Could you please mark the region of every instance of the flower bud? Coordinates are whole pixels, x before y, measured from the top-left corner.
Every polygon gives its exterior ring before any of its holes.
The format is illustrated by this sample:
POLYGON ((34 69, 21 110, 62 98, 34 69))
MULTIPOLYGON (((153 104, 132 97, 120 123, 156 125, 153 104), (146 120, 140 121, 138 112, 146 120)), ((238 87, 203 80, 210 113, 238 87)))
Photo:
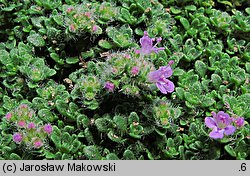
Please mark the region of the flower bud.
POLYGON ((76 30, 76 28, 74 24, 71 24, 69 27, 69 28, 71 32, 75 32, 76 30))
POLYGON ((242 127, 244 124, 244 118, 242 117, 238 117, 235 121, 236 126, 238 127, 242 127))
POLYGON ((21 134, 19 133, 15 133, 13 136, 13 141, 16 143, 20 143, 21 142, 23 138, 21 134))
POLYGON ((43 144, 41 140, 40 139, 36 139, 38 140, 35 140, 33 144, 35 148, 40 148, 43 144))
POLYGON ((91 17, 91 13, 89 12, 85 12, 85 17, 86 15, 89 19, 91 17))
POLYGON ((70 8, 67 8, 66 12, 69 13, 73 10, 75 9, 72 7, 68 7, 70 8))
POLYGON ((95 24, 92 28, 92 31, 95 32, 97 31, 97 26, 95 24))
POLYGON ((36 126, 34 122, 30 122, 28 125, 28 129, 35 129, 36 126))
POLYGON ((135 66, 133 68, 132 66, 131 73, 134 77, 135 76, 137 75, 139 71, 139 67, 135 66))
POLYGON ((108 92, 113 92, 115 86, 114 85, 114 84, 108 81, 104 84, 106 85, 104 86, 106 90, 110 91, 108 92))
POLYGON ((21 121, 18 121, 17 126, 23 128, 25 128, 26 124, 27 123, 23 120, 19 120, 21 121))
POLYGON ((10 112, 5 115, 7 116, 5 116, 8 121, 11 119, 12 115, 12 113, 10 112))
POLYGON ((53 130, 52 126, 50 125, 52 124, 46 124, 43 128, 43 129, 46 133, 51 134, 53 130))

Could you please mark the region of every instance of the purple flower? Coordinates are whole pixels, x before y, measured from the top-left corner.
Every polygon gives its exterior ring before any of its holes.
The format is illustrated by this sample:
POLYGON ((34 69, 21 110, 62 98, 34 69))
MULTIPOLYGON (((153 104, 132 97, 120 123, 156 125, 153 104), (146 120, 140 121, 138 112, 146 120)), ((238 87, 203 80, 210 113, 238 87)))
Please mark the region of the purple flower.
POLYGON ((108 81, 107 81, 104 86, 106 90, 110 91, 108 92, 113 92, 115 85, 112 83, 108 81))
POLYGON ((23 120, 21 120, 17 123, 18 127, 25 128, 26 124, 27 123, 23 120))
POLYGON ((76 30, 76 28, 74 24, 71 24, 69 27, 69 28, 71 32, 75 32, 76 30))
POLYGON ((152 39, 149 37, 147 31, 144 31, 144 35, 140 40, 141 48, 140 50, 136 50, 136 53, 139 54, 139 53, 143 55, 148 55, 152 53, 153 52, 158 53, 158 51, 166 49, 164 47, 156 48, 156 46, 162 39, 163 38, 158 38, 156 43, 153 47, 153 41, 155 40, 154 38, 152 39))
POLYGON ((43 144, 41 140, 39 139, 35 141, 34 140, 34 144, 33 142, 35 148, 40 148, 43 144))
POLYGON ((31 111, 28 113, 28 117, 31 118, 32 118, 32 117, 34 113, 35 112, 31 111))
POLYGON ((232 121, 232 120, 228 114, 223 112, 224 111, 220 111, 216 114, 215 112, 212 112, 212 116, 214 117, 207 117, 205 118, 205 122, 206 126, 212 129, 213 129, 210 133, 209 135, 211 138, 218 139, 218 138, 221 139, 225 136, 223 135, 231 135, 235 132, 236 128, 235 127, 231 125, 232 121))
POLYGON ((53 130, 52 126, 50 125, 52 124, 46 124, 43 128, 43 129, 46 133, 51 134, 53 130))
POLYGON ((139 71, 139 67, 135 66, 133 68, 132 66, 131 73, 134 77, 135 76, 137 75, 139 71))
POLYGON ((68 7, 70 8, 67 8, 66 12, 69 13, 73 10, 75 9, 72 7, 68 7))
POLYGON ((92 31, 95 32, 96 32, 98 28, 97 27, 95 24, 92 28, 92 31))
POLYGON ((28 129, 35 129, 36 126, 34 122, 30 122, 28 125, 28 129))
POLYGON ((8 113, 7 113, 5 117, 6 117, 7 120, 10 120, 12 116, 12 113, 10 112, 8 113))
POLYGON ((86 15, 89 19, 91 17, 91 13, 89 12, 85 12, 85 17, 86 15))
POLYGON ((157 83, 156 81, 156 85, 159 90, 164 94, 170 93, 174 91, 174 83, 169 80, 165 78, 161 78, 157 83))
POLYGON ((23 109, 27 109, 28 107, 28 105, 26 104, 21 104, 19 107, 23 109))
POLYGON ((175 87, 173 82, 165 78, 169 78, 172 74, 173 72, 170 66, 174 63, 171 60, 167 66, 163 66, 158 69, 158 70, 150 72, 148 75, 148 81, 151 82, 155 83, 158 89, 164 94, 170 93, 174 91, 174 87, 175 87))
POLYGON ((238 117, 235 121, 236 126, 238 127, 242 127, 244 124, 244 118, 242 117, 238 117))
POLYGON ((21 142, 23 138, 21 134, 19 133, 15 133, 13 136, 13 141, 18 144, 19 143, 21 142))

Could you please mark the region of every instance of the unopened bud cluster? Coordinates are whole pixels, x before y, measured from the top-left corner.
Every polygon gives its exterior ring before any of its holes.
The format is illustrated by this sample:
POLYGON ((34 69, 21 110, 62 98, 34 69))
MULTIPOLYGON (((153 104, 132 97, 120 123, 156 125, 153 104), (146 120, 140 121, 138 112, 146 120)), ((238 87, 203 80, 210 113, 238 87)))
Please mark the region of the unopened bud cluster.
POLYGON ((102 30, 98 25, 102 20, 103 22, 110 21, 116 16, 117 12, 117 11, 111 4, 107 3, 101 3, 103 4, 95 3, 97 4, 81 3, 83 4, 74 5, 68 6, 70 5, 65 5, 64 8, 64 12, 63 14, 66 27, 70 33, 80 33, 83 31, 88 31, 89 33, 96 34, 101 34, 102 30))

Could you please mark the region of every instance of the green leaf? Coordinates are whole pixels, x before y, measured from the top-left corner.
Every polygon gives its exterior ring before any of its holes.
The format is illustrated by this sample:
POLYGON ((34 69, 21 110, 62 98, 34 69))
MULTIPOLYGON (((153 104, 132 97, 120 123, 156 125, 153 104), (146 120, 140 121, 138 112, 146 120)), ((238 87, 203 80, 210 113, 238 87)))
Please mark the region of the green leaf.
POLYGON ((41 24, 43 21, 45 17, 41 16, 43 17, 35 17, 31 18, 32 23, 35 27, 39 28, 43 28, 43 25, 41 24))
POLYGON ((231 76, 231 80, 233 83, 234 81, 236 85, 239 85, 244 82, 246 78, 246 74, 244 69, 240 69, 236 74, 232 74, 231 76))
POLYGON ((176 136, 174 140, 175 141, 175 145, 179 146, 179 144, 180 146, 183 140, 181 136, 176 136))
POLYGON ((126 47, 124 48, 131 46, 133 43, 131 41, 132 36, 133 32, 133 30, 126 24, 124 25, 117 29, 118 28, 112 27, 108 27, 106 30, 106 31, 108 35, 113 41, 117 46, 122 47, 126 47))
POLYGON ((6 64, 11 63, 11 60, 9 54, 6 50, 0 50, 0 62, 4 64, 4 65, 8 65, 6 64))
POLYGON ((250 14, 250 7, 249 7, 245 9, 246 13, 248 13, 249 16, 250 14))
POLYGON ((87 108, 91 110, 96 110, 99 106, 99 104, 95 99, 89 102, 85 101, 84 100, 84 104, 87 104, 87 108))
POLYGON ((230 75, 228 71, 224 69, 222 71, 222 76, 223 80, 229 80, 230 79, 230 75))
POLYGON ((205 96, 202 100, 201 102, 203 107, 210 107, 217 102, 213 99, 213 98, 205 96))
POLYGON ((161 136, 165 136, 167 131, 167 129, 163 128, 155 128, 156 133, 160 135, 161 136))
POLYGON ((196 107, 194 105, 187 101, 185 101, 185 105, 189 108, 194 109, 196 107))
POLYGON ((219 75, 214 73, 213 75, 212 73, 211 80, 212 78, 212 83, 214 86, 214 87, 218 89, 221 84, 222 84, 222 80, 220 76, 219 75))
POLYGON ((132 24, 131 18, 132 14, 131 16, 130 13, 127 9, 123 8, 122 7, 120 11, 121 17, 123 20, 120 21, 124 21, 130 24, 132 24))
POLYGON ((63 132, 62 136, 61 140, 62 138, 62 145, 60 150, 65 153, 69 153, 70 147, 72 143, 72 136, 67 132, 63 132))
POLYGON ((198 97, 194 95, 189 92, 185 92, 184 95, 185 99, 189 102, 194 105, 197 105, 200 101, 199 97, 198 97))
POLYGON ((98 130, 98 131, 103 132, 108 132, 112 126, 112 121, 110 119, 106 118, 99 118, 95 120, 95 124, 98 130))
POLYGON ((222 0, 218 0, 218 2, 229 6, 232 7, 233 7, 232 3, 230 1, 222 0))
POLYGON ((56 153, 54 158, 56 159, 54 160, 62 160, 62 153, 60 152, 58 152, 56 153))
POLYGON ((146 150, 148 158, 151 160, 154 160, 154 157, 152 153, 148 150, 146 150))
POLYGON ((59 25, 62 26, 64 26, 64 17, 61 15, 56 15, 52 16, 54 21, 59 25))
POLYGON ((41 109, 38 111, 38 115, 43 121, 48 122, 52 122, 58 118, 55 118, 52 113, 49 109, 41 109))
POLYGON ((70 58, 66 58, 66 63, 69 64, 75 64, 79 62, 79 58, 77 57, 68 57, 70 58))
POLYGON ((188 76, 185 80, 186 84, 190 85, 191 86, 199 80, 199 76, 196 74, 189 73, 191 74, 189 75, 188 76))
POLYGON ((123 155, 123 159, 126 160, 136 160, 136 158, 134 154, 131 150, 125 150, 124 154, 123 155))
POLYGON ((227 146, 226 144, 224 148, 232 157, 236 157, 236 153, 232 147, 231 145, 230 147, 229 143, 227 146))
POLYGON ((49 69, 44 68, 45 70, 46 77, 50 77, 56 74, 57 73, 54 69, 50 69, 48 68, 49 69))
POLYGON ((5 95, 3 97, 3 107, 8 110, 10 111, 11 110, 15 107, 16 103, 17 103, 15 99, 11 99, 11 98, 5 95))
POLYGON ((90 123, 90 119, 85 115, 81 114, 82 115, 78 115, 77 118, 77 126, 79 129, 82 124, 83 128, 87 128, 88 127, 90 123))
POLYGON ((178 147, 178 150, 180 154, 181 159, 184 160, 186 159, 184 152, 185 149, 184 146, 182 146, 182 145, 178 147))
POLYGON ((86 156, 91 160, 101 160, 102 157, 97 147, 93 145, 92 146, 88 146, 84 147, 83 151, 86 156))
POLYGON ((170 9, 173 14, 178 14, 182 12, 181 10, 176 8, 172 6, 171 5, 170 9))
POLYGON ((184 98, 184 92, 185 92, 183 88, 180 87, 176 87, 175 90, 176 91, 176 95, 177 95, 179 99, 183 100, 184 98))
POLYGON ((55 158, 55 154, 52 153, 46 150, 44 152, 46 160, 47 159, 54 159, 55 158))
MULTIPOLYGON (((245 66, 246 68, 246 72, 249 73, 250 73, 250 62, 246 62, 245 66)), ((250 9, 250 8, 249 7, 249 9, 250 9)))
POLYGON ((16 7, 16 5, 14 4, 12 4, 9 6, 1 9, 2 11, 9 12, 15 9, 16 7))
POLYGON ((139 122, 139 118, 136 112, 131 112, 129 116, 128 121, 129 124, 133 124, 133 122, 139 122))
POLYGON ((109 153, 106 157, 107 160, 119 160, 118 156, 117 155, 113 153, 109 153))
POLYGON ((180 76, 184 74, 186 72, 184 70, 179 68, 180 67, 178 67, 174 69, 173 75, 176 76, 180 76))
POLYGON ((180 119, 180 125, 184 126, 187 125, 187 121, 185 120, 180 119))
POLYGON ((195 83, 191 86, 189 90, 191 90, 189 91, 193 93, 192 94, 199 96, 202 92, 202 90, 200 82, 197 82, 195 83))
POLYGON ((18 155, 15 153, 11 153, 9 158, 7 159, 12 160, 22 160, 22 158, 18 155))
POLYGON ((42 36, 41 36, 38 34, 33 34, 29 36, 28 36, 27 40, 32 44, 37 47, 41 47, 45 46, 45 41, 42 36))
POLYGON ((167 147, 174 147, 175 145, 174 140, 172 138, 168 138, 167 141, 167 147))
MULTIPOLYGON (((81 52, 81 55, 83 59, 86 59, 90 57, 94 57, 95 53, 93 49, 90 49, 90 50, 83 52, 81 52)), ((90 63, 92 62, 87 62, 90 63)))
POLYGON ((181 17, 180 20, 181 23, 185 29, 186 30, 188 30, 190 27, 189 21, 185 18, 183 17, 181 17))
POLYGON ((99 39, 98 45, 103 48, 107 49, 111 49, 113 46, 109 41, 101 39, 100 41, 99 39))
POLYGON ((72 144, 70 148, 71 153, 76 153, 79 149, 81 145, 81 142, 76 139, 75 139, 72 144))
POLYGON ((192 28, 192 27, 188 29, 187 32, 190 36, 195 36, 198 32, 199 31, 195 28, 192 28))
POLYGON ((196 11, 197 7, 196 9, 196 6, 192 5, 187 5, 189 6, 185 6, 185 9, 189 11, 196 11))
POLYGON ((61 100, 56 100, 55 104, 57 109, 58 110, 60 114, 68 117, 69 115, 68 110, 67 112, 68 108, 68 105, 65 101, 61 100))
POLYGON ((199 60, 198 59, 195 63, 195 70, 201 77, 205 77, 205 76, 207 69, 207 65, 203 62, 199 60))
POLYGON ((94 142, 94 138, 89 128, 86 128, 84 131, 84 133, 85 137, 88 142, 89 143, 93 144, 94 142))
POLYGON ((75 127, 74 126, 66 125, 63 129, 64 132, 73 133, 74 133, 75 129, 75 127))
POLYGON ((72 160, 73 158, 73 156, 69 155, 71 154, 63 153, 61 160, 72 160))
POLYGON ((114 133, 114 131, 110 130, 112 131, 109 131, 108 135, 109 139, 110 139, 115 142, 120 143, 124 143, 125 139, 124 141, 121 137, 114 133))
POLYGON ((53 132, 51 136, 51 139, 54 143, 57 149, 60 149, 62 144, 61 141, 61 133, 59 129, 55 126, 53 126, 53 132), (58 129, 59 131, 60 132, 57 131, 58 129))
POLYGON ((193 150, 199 150, 194 143, 193 143, 189 145, 189 148, 193 150))
POLYGON ((125 117, 121 116, 114 116, 113 120, 117 127, 119 129, 123 131, 125 131, 127 128, 127 119, 126 121, 125 117))
POLYGON ((60 58, 58 54, 54 53, 51 53, 50 56, 52 59, 60 65, 63 65, 64 63, 63 59, 60 58))

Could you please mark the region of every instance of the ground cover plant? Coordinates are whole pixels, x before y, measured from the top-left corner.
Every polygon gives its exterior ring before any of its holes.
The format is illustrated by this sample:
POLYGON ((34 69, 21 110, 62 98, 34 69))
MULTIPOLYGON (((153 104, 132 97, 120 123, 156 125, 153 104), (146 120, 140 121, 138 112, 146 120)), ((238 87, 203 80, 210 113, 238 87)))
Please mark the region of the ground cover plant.
POLYGON ((115 160, 159 160, 176 159, 180 160, 225 159, 250 159, 250 83, 250 1, 244 0, 137 0, 0 0, 0 142, 0 159, 40 159, 115 160))

